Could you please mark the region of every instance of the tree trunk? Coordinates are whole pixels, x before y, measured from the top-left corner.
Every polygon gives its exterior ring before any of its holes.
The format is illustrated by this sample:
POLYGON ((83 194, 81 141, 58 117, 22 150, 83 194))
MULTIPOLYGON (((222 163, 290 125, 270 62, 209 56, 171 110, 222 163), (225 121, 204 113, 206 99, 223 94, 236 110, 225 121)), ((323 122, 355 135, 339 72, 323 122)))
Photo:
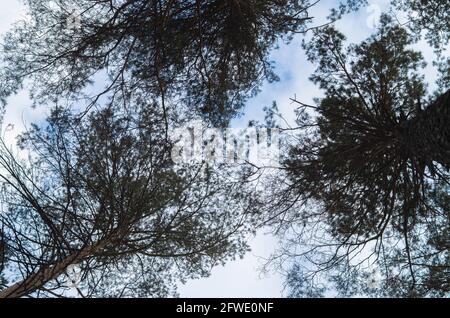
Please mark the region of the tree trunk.
POLYGON ((28 295, 42 287, 47 283, 52 280, 63 274, 70 265, 79 263, 87 257, 95 253, 95 252, 104 245, 100 243, 93 246, 86 247, 81 250, 74 253, 64 259, 53 265, 45 266, 40 269, 35 273, 31 275, 22 281, 15 284, 0 292, 0 298, 19 298, 28 295))
POLYGON ((417 116, 406 123, 406 139, 411 153, 425 160, 427 165, 433 162, 438 162, 449 170, 450 166, 450 89, 440 96, 430 105, 424 110, 419 112, 417 116))

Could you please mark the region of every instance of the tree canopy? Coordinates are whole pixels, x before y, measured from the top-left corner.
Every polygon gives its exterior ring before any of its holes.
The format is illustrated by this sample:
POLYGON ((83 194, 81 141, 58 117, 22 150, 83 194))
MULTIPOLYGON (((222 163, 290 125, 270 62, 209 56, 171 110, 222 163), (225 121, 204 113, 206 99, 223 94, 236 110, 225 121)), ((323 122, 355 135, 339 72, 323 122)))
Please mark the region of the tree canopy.
POLYGON ((261 82, 277 80, 268 54, 282 41, 289 41, 294 34, 305 30, 308 20, 309 1, 267 1, 213 0, 209 1, 133 0, 104 1, 100 0, 25 0, 26 18, 16 24, 4 37, 1 57, 0 98, 5 105, 8 97, 25 87, 29 90, 34 106, 53 109, 45 124, 35 125, 18 142, 30 159, 19 160, 5 144, 0 151, 1 176, 5 189, 2 199, 5 204, 0 219, 2 231, 2 272, 8 272, 0 297, 41 296, 64 295, 71 282, 65 278, 69 266, 78 265, 82 283, 77 286, 79 296, 163 296, 172 294, 178 281, 207 275, 212 267, 246 251, 245 234, 251 232, 257 206, 257 194, 250 195, 239 176, 239 168, 212 167, 207 163, 185 166, 175 165, 170 156, 174 141, 170 137, 171 131, 190 119, 201 118, 214 125, 224 127, 240 112, 246 100, 257 92, 261 82))
MULTIPOLYGON (((450 295, 450 116, 449 1, 391 1, 392 12, 381 16, 379 28, 366 40, 352 45, 332 22, 368 3, 364 0, 347 0, 329 14, 330 23, 313 29, 303 46, 308 61, 318 66, 310 78, 324 94, 309 105, 294 97, 298 127, 284 129, 276 123, 277 107, 267 108, 266 128, 279 128, 286 133, 282 139, 285 153, 280 167, 261 167, 249 162, 232 164, 203 161, 180 164, 171 156, 177 142, 171 133, 193 120, 202 119, 208 127, 228 128, 265 81, 277 81, 270 54, 282 41, 289 42, 298 33, 306 33, 311 19, 308 11, 317 2, 306 0, 25 0, 26 16, 4 36, 0 58, 0 100, 6 108, 11 95, 27 88, 34 106, 49 111, 46 120, 32 125, 19 136, 16 151, 0 137, 0 297, 162 297, 176 295, 177 284, 188 279, 208 276, 213 267, 244 255, 248 250, 246 239, 261 227, 269 226, 284 242, 268 264, 288 264, 287 286, 291 297, 346 296, 444 297, 450 295), (426 63, 414 45, 424 39, 434 51, 434 63, 440 74, 434 89, 423 73, 426 63), (272 173, 260 174, 266 168, 272 173)), ((210 152, 207 139, 199 147, 210 152)), ((260 133, 255 139, 266 142, 260 133)))
POLYGON ((256 209, 255 199, 229 173, 225 176, 203 164, 186 167, 175 166, 171 161, 161 119, 146 108, 137 110, 131 115, 126 115, 117 110, 108 108, 91 114, 87 119, 77 123, 71 111, 55 108, 44 126, 35 126, 20 138, 20 145, 31 153, 29 160, 20 162, 3 146, 0 157, 1 175, 3 187, 2 198, 4 211, 0 215, 4 241, 7 247, 5 266, 9 271, 8 280, 16 283, 7 287, 0 295, 6 297, 63 295, 71 286, 66 271, 69 264, 79 267, 81 283, 77 286, 79 294, 84 297, 100 296, 119 297, 167 296, 173 294, 176 281, 208 275, 210 268, 247 251, 243 235, 252 231, 251 225, 256 209), (219 204, 225 197, 227 206, 219 204))
POLYGON ((304 46, 309 59, 318 65, 311 79, 324 90, 325 96, 317 101, 317 105, 307 105, 299 102, 300 143, 293 144, 285 165, 289 179, 288 190, 300 204, 300 213, 295 209, 290 213, 289 224, 294 224, 297 229, 289 240, 293 255, 302 255, 288 278, 294 296, 315 295, 334 289, 342 295, 415 296, 443 296, 449 293, 449 183, 450 134, 448 126, 450 102, 450 91, 438 97, 427 97, 425 81, 419 71, 424 64, 421 54, 409 48, 415 38, 387 16, 383 16, 378 32, 362 43, 344 48, 345 36, 331 26, 316 32, 314 39, 304 46))
POLYGON ((114 1, 88 0, 30 0, 25 2, 28 11, 27 19, 17 24, 5 37, 3 59, 5 66, 0 76, 1 82, 0 97, 4 98, 20 87, 25 79, 31 79, 31 90, 36 103, 53 102, 67 99, 76 101, 79 109, 84 98, 84 108, 88 108, 105 98, 126 104, 130 95, 143 95, 148 99, 157 100, 169 117, 175 110, 169 110, 170 105, 175 105, 178 112, 183 108, 188 115, 193 111, 221 126, 238 114, 247 98, 255 94, 263 80, 276 80, 268 55, 281 39, 289 40, 293 34, 303 31, 309 19, 307 15, 308 0, 289 1, 267 0, 262 1, 218 0, 199 1, 141 0, 114 1), (90 95, 86 90, 87 85, 100 78, 104 89, 90 95))

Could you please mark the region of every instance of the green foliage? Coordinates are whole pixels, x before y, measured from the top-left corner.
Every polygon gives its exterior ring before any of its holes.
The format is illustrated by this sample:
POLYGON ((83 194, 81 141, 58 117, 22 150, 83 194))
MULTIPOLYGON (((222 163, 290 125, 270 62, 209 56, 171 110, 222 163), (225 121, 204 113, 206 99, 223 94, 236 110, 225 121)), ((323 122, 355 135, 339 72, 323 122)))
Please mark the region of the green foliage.
MULTIPOLYGON (((450 4, 447 0, 434 0, 430 1, 426 0, 390 0, 391 9, 394 9, 393 13, 402 18, 403 25, 410 30, 412 35, 417 39, 423 36, 428 42, 438 53, 442 53, 449 41, 450 37, 450 24, 449 20, 450 4)), ((333 21, 342 18, 344 15, 354 11, 357 11, 371 3, 366 0, 343 0, 337 8, 333 8, 329 17, 333 21)))
MULTIPOLYGON (((226 176, 203 165, 175 166, 170 159, 171 144, 165 137, 162 116, 146 108, 125 112, 111 108, 95 111, 81 121, 68 110, 55 107, 44 126, 35 126, 19 139, 21 147, 32 152, 29 164, 19 163, 4 150, 1 157, 2 167, 10 173, 2 177, 9 190, 5 196, 8 209, 0 217, 12 254, 7 263, 12 272, 14 281, 28 278, 20 273, 29 273, 53 264, 60 264, 73 255, 77 255, 72 263, 80 267, 81 275, 78 292, 87 297, 99 296, 116 297, 160 297, 174 294, 178 281, 207 276, 212 267, 241 255, 248 250, 243 237, 252 229, 252 219, 257 208, 256 197, 248 193, 243 185, 233 180, 238 171, 226 170, 226 176)), ((40 290, 41 295, 50 295, 47 291, 63 295, 69 286, 64 279, 64 272, 57 272, 42 285, 29 287, 24 296, 40 290)))
POLYGON ((161 107, 168 107, 168 100, 176 104, 178 109, 184 108, 187 114, 197 112, 217 124, 226 124, 230 118, 238 114, 247 98, 255 94, 263 80, 273 81, 277 78, 268 59, 268 55, 280 39, 289 40, 292 34, 302 30, 308 20, 306 10, 309 4, 304 0, 288 1, 269 0, 259 1, 191 1, 149 1, 145 0, 131 1, 54 0, 38 1, 26 1, 28 12, 27 19, 18 24, 5 37, 2 58, 6 65, 0 77, 2 84, 0 97, 5 98, 9 93, 17 90, 26 78, 31 79, 33 97, 39 102, 54 101, 64 98, 74 99, 87 91, 86 86, 97 79, 106 77, 105 91, 90 97, 87 104, 99 102, 99 97, 108 97, 128 101, 127 96, 134 94, 143 94, 153 99, 163 99, 161 107))
MULTIPOLYGON (((448 296, 449 241, 445 238, 449 229, 448 198, 450 139, 448 126, 449 118, 449 91, 435 100, 427 98, 424 80, 419 71, 424 65, 420 54, 408 48, 414 41, 406 30, 398 26, 387 16, 383 16, 378 32, 362 43, 344 48, 344 36, 331 27, 318 31, 312 41, 305 45, 307 56, 319 66, 311 79, 325 91, 325 95, 316 106, 300 104, 300 114, 305 108, 314 109, 316 116, 299 117, 299 127, 315 127, 300 134, 300 142, 292 147, 289 158, 285 162, 291 184, 303 206, 299 217, 292 217, 297 227, 302 228, 294 219, 307 219, 314 225, 305 230, 294 231, 298 237, 297 241, 314 247, 302 253, 296 271, 301 268, 304 283, 316 282, 320 290, 322 285, 343 295, 402 296, 448 296), (370 288, 373 268, 378 270, 375 279, 379 286, 370 288), (313 206, 307 208, 306 202, 311 202, 313 206)), ((293 296, 311 295, 311 286, 305 283, 299 284, 293 279, 291 284, 293 296)))

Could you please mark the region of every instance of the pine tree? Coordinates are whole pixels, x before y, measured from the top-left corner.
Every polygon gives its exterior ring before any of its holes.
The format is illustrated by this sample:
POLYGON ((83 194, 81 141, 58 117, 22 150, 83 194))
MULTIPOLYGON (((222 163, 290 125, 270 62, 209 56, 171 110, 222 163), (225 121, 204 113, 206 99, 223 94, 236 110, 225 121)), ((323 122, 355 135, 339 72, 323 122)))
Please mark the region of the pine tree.
POLYGON ((289 40, 292 35, 303 30, 309 20, 307 10, 310 6, 306 0, 287 1, 267 0, 262 1, 218 0, 205 1, 193 0, 175 1, 161 0, 97 1, 89 0, 32 0, 25 3, 28 10, 27 20, 21 22, 6 35, 2 56, 5 66, 0 75, 0 95, 3 99, 20 87, 26 78, 31 80, 31 86, 36 103, 65 99, 76 100, 78 109, 89 108, 107 98, 127 102, 129 95, 139 94, 158 101, 168 117, 184 108, 186 114, 197 113, 219 125, 224 125, 241 110, 246 99, 255 94, 263 80, 276 80, 268 55, 280 39, 289 40), (105 88, 94 94, 85 96, 87 86, 98 78, 105 79, 105 88), (87 101, 82 105, 80 97, 87 97, 87 101))
POLYGON ((31 154, 29 161, 18 160, 3 143, 0 154, 3 211, 0 215, 0 221, 5 244, 9 252, 5 264, 9 268, 8 284, 0 293, 0 297, 13 297, 36 296, 43 297, 66 296, 75 289, 79 297, 162 297, 176 294, 176 286, 179 281, 207 276, 212 267, 242 255, 248 249, 243 237, 252 230, 253 218, 257 207, 255 195, 247 192, 242 185, 234 180, 233 170, 223 168, 227 176, 201 163, 185 166, 175 165, 170 158, 171 145, 165 137, 164 126, 161 116, 144 107, 133 112, 110 108, 95 111, 81 121, 69 110, 54 108, 46 124, 36 125, 20 138, 20 146, 31 154), (75 279, 71 275, 71 268, 75 268, 75 279))
POLYGON ((445 296, 450 291, 448 278, 449 258, 449 202, 450 132, 449 128, 450 92, 447 86, 439 97, 427 96, 426 87, 420 68, 424 65, 421 54, 408 48, 414 41, 407 31, 395 23, 387 16, 383 16, 378 32, 360 44, 344 47, 345 37, 331 26, 316 33, 314 39, 305 46, 309 59, 319 65, 311 79, 325 91, 325 97, 319 100, 317 106, 302 104, 299 100, 299 127, 303 127, 299 144, 292 145, 290 155, 285 164, 290 180, 290 190, 302 206, 291 213, 291 223, 300 229, 296 233, 297 248, 302 249, 301 244, 314 247, 309 250, 305 247, 298 262, 303 271, 290 277, 302 277, 301 281, 291 279, 294 295, 302 295, 311 289, 312 277, 344 295, 359 294, 394 296, 445 296), (378 270, 375 280, 379 283, 378 287, 370 287, 370 270, 378 270), (303 222, 315 225, 308 227, 303 222))

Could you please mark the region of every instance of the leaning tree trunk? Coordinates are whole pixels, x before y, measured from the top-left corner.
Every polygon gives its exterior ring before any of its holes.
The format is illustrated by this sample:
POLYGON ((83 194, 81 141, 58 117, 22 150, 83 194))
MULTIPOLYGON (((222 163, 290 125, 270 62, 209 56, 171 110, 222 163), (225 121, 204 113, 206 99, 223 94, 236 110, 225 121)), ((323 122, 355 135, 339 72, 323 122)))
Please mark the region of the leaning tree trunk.
POLYGON ((78 264, 88 257, 94 255, 97 251, 103 247, 106 242, 102 241, 94 245, 88 246, 72 254, 55 264, 41 267, 38 271, 32 274, 25 279, 11 286, 0 292, 0 298, 18 298, 26 296, 38 290, 44 286, 49 282, 57 278, 66 271, 69 266, 74 264, 78 264))
POLYGON ((406 123, 405 136, 408 141, 408 147, 412 153, 425 160, 427 165, 435 161, 448 169, 450 168, 450 90, 441 95, 431 104, 424 110, 419 112, 417 116, 406 123))

